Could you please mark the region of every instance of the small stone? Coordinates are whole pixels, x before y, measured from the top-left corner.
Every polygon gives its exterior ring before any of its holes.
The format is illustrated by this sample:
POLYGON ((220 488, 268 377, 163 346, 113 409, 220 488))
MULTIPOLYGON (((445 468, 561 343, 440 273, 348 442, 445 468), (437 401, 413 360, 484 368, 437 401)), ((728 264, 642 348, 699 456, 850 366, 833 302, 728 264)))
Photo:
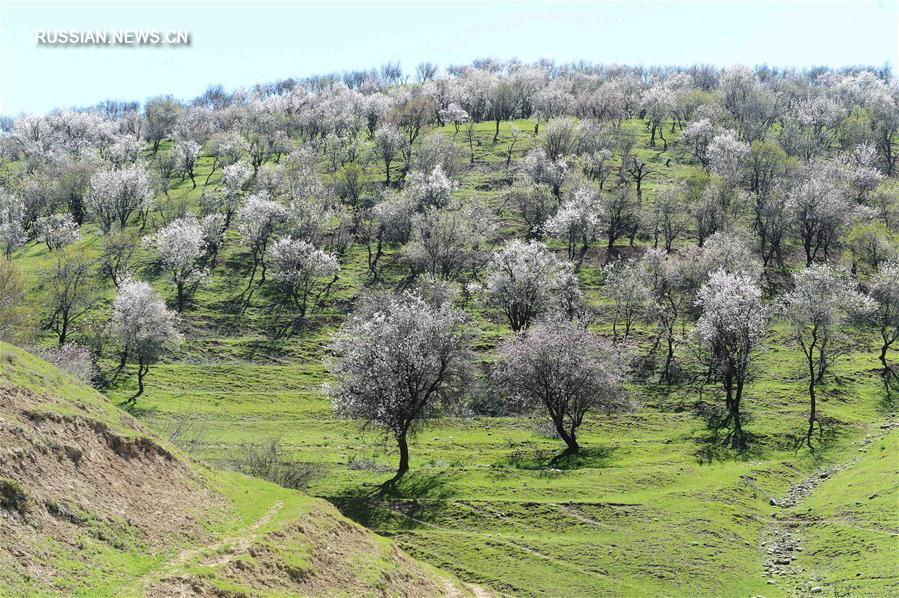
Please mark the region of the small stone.
POLYGON ((870 500, 875 498, 879 496, 878 493, 874 493, 868 497, 869 499, 870 500))
POLYGON ((72 462, 77 465, 81 460, 83 456, 83 451, 79 447, 72 445, 65 445, 64 448, 65 453, 72 462))
POLYGON ((769 578, 768 580, 767 578, 767 584, 771 585, 775 585, 776 583, 777 582, 773 579, 769 578))
POLYGON ((773 498, 772 497, 769 501, 769 504, 772 506, 777 506, 777 501, 773 498))
POLYGON ((810 589, 811 593, 820 593, 822 592, 822 588, 819 586, 817 586, 810 589))

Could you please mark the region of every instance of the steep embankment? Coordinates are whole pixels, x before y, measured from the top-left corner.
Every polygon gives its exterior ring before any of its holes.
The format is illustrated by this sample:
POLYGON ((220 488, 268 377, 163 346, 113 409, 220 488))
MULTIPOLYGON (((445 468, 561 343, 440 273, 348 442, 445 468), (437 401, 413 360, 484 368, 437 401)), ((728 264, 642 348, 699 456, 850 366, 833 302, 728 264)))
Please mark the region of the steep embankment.
POLYGON ((468 593, 457 581, 411 559, 390 543, 338 514, 328 503, 254 479, 206 469, 182 457, 176 449, 146 433, 136 421, 89 388, 37 358, 0 343, 0 595, 47 593, 190 595, 289 593, 312 595, 358 594, 426 595, 468 593))

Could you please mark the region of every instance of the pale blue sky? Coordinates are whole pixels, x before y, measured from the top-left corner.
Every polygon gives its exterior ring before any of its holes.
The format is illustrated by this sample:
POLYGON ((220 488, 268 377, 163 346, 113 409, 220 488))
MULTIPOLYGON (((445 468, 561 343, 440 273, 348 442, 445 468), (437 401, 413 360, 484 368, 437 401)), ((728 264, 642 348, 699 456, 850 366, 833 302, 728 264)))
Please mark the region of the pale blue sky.
POLYGON ((347 69, 376 67, 385 62, 399 60, 407 73, 425 59, 444 66, 483 57, 570 60, 649 64, 736 63, 793 66, 897 63, 899 20, 896 0, 841 2, 681 2, 431 2, 320 3, 316 2, 22 2, 0 0, 0 114, 93 104, 106 98, 143 100, 154 94, 170 93, 183 98, 195 97, 213 82, 231 88, 274 79, 347 69), (191 47, 38 47, 34 36, 38 30, 106 30, 126 29, 188 30, 193 35, 191 47))

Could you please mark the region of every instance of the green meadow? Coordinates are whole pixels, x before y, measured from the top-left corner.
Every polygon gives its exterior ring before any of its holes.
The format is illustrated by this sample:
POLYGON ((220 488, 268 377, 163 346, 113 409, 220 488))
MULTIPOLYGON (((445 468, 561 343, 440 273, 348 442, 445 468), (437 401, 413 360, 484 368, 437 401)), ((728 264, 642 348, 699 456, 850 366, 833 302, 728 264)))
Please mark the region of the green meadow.
MULTIPOLYGON (((653 378, 628 385, 637 406, 632 413, 589 416, 578 436, 585 451, 573 458, 554 460, 564 447, 540 417, 491 416, 474 411, 426 422, 411 442, 411 470, 393 492, 380 494, 378 485, 390 477, 397 460, 395 446, 376 431, 336 417, 326 393, 329 341, 360 295, 370 289, 365 247, 353 244, 341 260, 341 274, 326 300, 297 326, 290 309, 277 304, 264 286, 244 295, 252 258, 231 230, 209 279, 200 286, 182 314, 185 341, 151 368, 133 414, 161 436, 215 470, 237 468, 248 450, 275 441, 291 460, 308 464, 313 474, 304 492, 331 501, 347 516, 382 535, 394 538, 410 555, 499 594, 579 596, 613 595, 785 596, 820 588, 824 596, 895 595, 899 590, 899 491, 899 430, 893 427, 896 407, 885 398, 872 341, 856 334, 852 351, 840 359, 820 391, 821 432, 812 451, 803 443, 808 407, 801 358, 784 325, 775 326, 758 361, 744 400, 749 448, 741 452, 723 448, 711 422, 722 399, 717 387, 683 383, 666 387, 653 378), (783 574, 766 575, 767 540, 780 526, 793 530, 802 549, 783 574), (796 505, 783 509, 778 503, 793 487, 824 470, 836 471, 796 505)), ((473 164, 464 169, 457 197, 485 202, 501 215, 500 237, 523 233, 523 225, 502 199, 511 176, 505 166, 513 126, 525 133, 512 152, 512 164, 534 144, 534 121, 502 122, 500 139, 493 144, 493 122, 477 125, 473 164)), ((644 183, 643 202, 651 202, 656 186, 699 172, 678 148, 650 148, 644 123, 630 120, 622 126, 638 135, 636 152, 654 171, 644 183)), ((474 349, 486 378, 496 345, 511 334, 499 311, 474 298, 466 306, 474 349)), ((593 328, 601 334, 611 334, 610 307, 598 284, 604 249, 600 240, 592 247, 578 276, 599 316, 593 328)), ((43 245, 32 243, 15 253, 40 310, 44 276, 55 258, 43 245)), ((138 388, 132 366, 113 378, 114 361, 101 363, 108 385, 100 390, 118 404, 138 388)), ((141 249, 135 271, 173 303, 174 290, 141 249)), ((75 324, 74 341, 88 337, 91 321, 106 318, 115 288, 99 278, 105 303, 75 324)), ((201 190, 177 179, 162 203, 197 209, 201 190)), ((397 247, 387 249, 382 288, 402 285, 406 272, 397 247)), ((653 328, 640 322, 627 346, 636 356, 647 352, 653 328)), ((94 225, 87 225, 78 248, 97 256, 103 244, 94 225)), ((373 162, 365 173, 372 185, 384 179, 383 167, 373 162)), ((462 131, 455 139, 466 164, 469 147, 462 131)), ((212 162, 204 156, 196 179, 204 180, 212 162)), ((624 255, 647 247, 645 239, 632 248, 619 240, 624 255)), ((453 136, 452 127, 426 133, 453 136)), ((690 353, 684 345, 677 354, 686 363, 690 353)), ((214 173, 209 186, 217 186, 220 172, 214 173)), ((152 214, 147 234, 159 220, 152 214)))

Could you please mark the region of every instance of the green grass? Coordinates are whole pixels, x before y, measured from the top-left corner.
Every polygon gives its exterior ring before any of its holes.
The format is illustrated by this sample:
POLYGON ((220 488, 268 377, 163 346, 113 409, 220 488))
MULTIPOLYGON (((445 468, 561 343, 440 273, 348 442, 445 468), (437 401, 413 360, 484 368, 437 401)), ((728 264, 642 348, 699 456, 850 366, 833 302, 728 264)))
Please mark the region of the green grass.
MULTIPOLYGON (((174 442, 213 466, 228 467, 249 446, 275 439, 299 461, 318 464, 323 470, 308 492, 336 503, 344 513, 396 541, 415 557, 498 591, 526 595, 783 595, 786 584, 768 585, 762 570, 766 556, 758 543, 775 510, 768 502, 820 468, 863 458, 829 480, 795 511, 811 510, 816 523, 802 528, 802 564, 835 593, 882 595, 896 593, 896 433, 858 452, 862 439, 886 434, 878 426, 895 415, 893 406, 884 402, 873 353, 861 344, 840 362, 819 394, 825 435, 813 453, 801 444, 807 408, 799 356, 781 327, 774 330, 744 400, 751 448, 743 454, 723 449, 708 426, 702 410, 721 401, 714 388, 706 388, 700 401, 693 389, 633 383, 631 391, 641 405, 635 413, 589 417, 579 438, 586 450, 578 459, 553 465, 562 443, 544 434, 541 418, 472 417, 434 420, 420 430, 411 445, 412 471, 391 496, 376 496, 376 485, 390 477, 396 458, 394 447, 375 432, 336 418, 320 386, 329 379, 324 359, 329 338, 366 284, 365 248, 353 247, 342 260, 342 274, 328 301, 295 334, 277 334, 292 314, 274 306, 262 288, 244 313, 235 309, 234 299, 247 283, 248 254, 230 233, 211 279, 201 287, 183 316, 188 339, 178 350, 150 369, 135 415, 166 435, 182 424, 174 442)), ((523 225, 501 204, 509 126, 532 132, 533 122, 503 123, 498 144, 492 144, 493 123, 478 123, 474 167, 465 174, 458 196, 483 201, 502 215, 502 235, 521 234, 523 225)), ((215 531, 224 536, 253 521, 277 500, 286 500, 278 489, 210 471, 207 478, 230 497, 234 509, 215 531)), ((677 149, 646 148, 648 133, 640 122, 623 125, 638 135, 637 155, 651 162, 656 172, 644 184, 644 202, 650 202, 657 185, 698 172, 677 149)), ((476 301, 468 305, 479 359, 488 363, 492 348, 510 333, 497 311, 476 301)), ((42 247, 31 245, 15 257, 35 285, 54 258, 42 247)), ((597 288, 599 259, 593 249, 581 273, 590 301, 605 314, 606 302, 597 288)), ((141 253, 137 270, 170 300, 174 290, 150 266, 150 256, 141 253)), ((130 368, 106 389, 114 401, 124 400, 136 390, 130 368)), ((384 257, 386 281, 397 282, 406 273, 394 249, 384 257)), ((199 194, 188 182, 173 185, 170 199, 196 205, 199 194)), ((653 328, 643 322, 635 327, 634 350, 644 351, 653 328)), ((90 252, 100 247, 96 231, 88 226, 82 245, 90 252)), ((513 159, 522 156, 534 142, 529 134, 517 145, 513 159)), ((381 165, 370 166, 370 181, 383 180, 381 165)), ((611 324, 602 318, 595 330, 608 335, 611 324)), ((293 557, 301 569, 307 561, 298 547, 293 557)), ((461 131, 457 140, 467 161, 468 149, 461 131)), ((307 505, 298 499, 289 508, 300 511, 307 505)), ((197 170, 202 182, 208 161, 197 170)), ((129 570, 150 566, 139 560, 129 570)))

